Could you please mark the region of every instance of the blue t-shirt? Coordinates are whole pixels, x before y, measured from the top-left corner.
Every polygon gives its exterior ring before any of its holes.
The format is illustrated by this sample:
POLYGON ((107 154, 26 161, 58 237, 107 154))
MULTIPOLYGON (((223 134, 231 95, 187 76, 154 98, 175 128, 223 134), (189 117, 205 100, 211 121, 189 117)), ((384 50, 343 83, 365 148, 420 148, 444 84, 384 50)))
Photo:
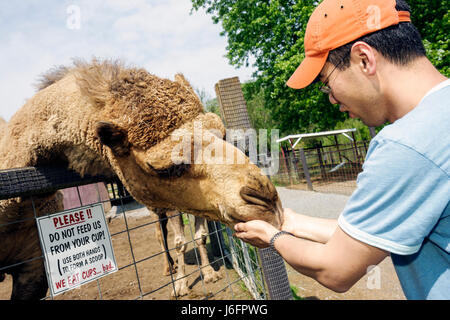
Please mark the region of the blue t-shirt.
POLYGON ((391 125, 387 126, 371 141, 362 172, 358 175, 357 188, 350 198, 338 221, 342 230, 354 238, 368 244, 390 252, 399 279, 406 297, 410 299, 450 299, 450 80, 447 80, 434 89, 411 111, 391 125))

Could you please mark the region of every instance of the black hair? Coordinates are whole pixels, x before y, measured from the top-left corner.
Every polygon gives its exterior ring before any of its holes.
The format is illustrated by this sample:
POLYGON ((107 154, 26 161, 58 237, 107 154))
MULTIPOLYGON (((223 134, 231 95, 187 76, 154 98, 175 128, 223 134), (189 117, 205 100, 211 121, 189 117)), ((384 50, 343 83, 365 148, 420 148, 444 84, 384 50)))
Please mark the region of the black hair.
MULTIPOLYGON (((402 22, 397 25, 392 26, 361 37, 349 43, 330 51, 327 61, 338 67, 342 71, 350 66, 350 56, 352 45, 358 41, 363 41, 378 51, 389 61, 398 65, 406 65, 417 58, 426 56, 426 52, 422 42, 420 34, 414 25, 410 22, 402 22)), ((396 0, 396 9, 399 11, 406 11, 411 12, 409 5, 403 0, 396 0)))

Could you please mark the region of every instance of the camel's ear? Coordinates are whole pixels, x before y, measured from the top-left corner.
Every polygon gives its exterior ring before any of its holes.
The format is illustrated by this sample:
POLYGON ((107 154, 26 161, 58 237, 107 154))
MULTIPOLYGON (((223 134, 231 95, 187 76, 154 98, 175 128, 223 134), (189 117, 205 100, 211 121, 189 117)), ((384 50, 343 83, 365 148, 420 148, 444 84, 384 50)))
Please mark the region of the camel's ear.
POLYGON ((102 144, 108 146, 112 150, 115 155, 120 156, 125 156, 129 154, 130 150, 129 141, 128 143, 127 134, 125 130, 114 124, 109 122, 98 122, 96 126, 96 135, 99 139, 102 144))

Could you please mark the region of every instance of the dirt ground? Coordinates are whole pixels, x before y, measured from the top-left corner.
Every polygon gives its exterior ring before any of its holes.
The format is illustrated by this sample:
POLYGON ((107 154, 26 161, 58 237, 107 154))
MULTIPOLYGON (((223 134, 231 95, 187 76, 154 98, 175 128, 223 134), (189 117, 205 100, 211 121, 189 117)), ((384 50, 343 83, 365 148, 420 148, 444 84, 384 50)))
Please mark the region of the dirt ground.
MULTIPOLYGON (((164 257, 161 253, 161 248, 155 236, 154 216, 145 216, 127 217, 126 221, 120 215, 109 223, 109 228, 112 240, 115 256, 119 271, 54 297, 55 300, 132 300, 136 299, 151 300, 164 300, 173 299, 170 294, 173 290, 172 277, 162 275, 164 257), (128 233, 126 224, 128 224, 128 233)), ((204 283, 201 277, 193 242, 188 244, 185 255, 186 267, 186 273, 190 290, 189 294, 178 299, 193 299, 244 300, 253 299, 243 285, 235 271, 224 266, 223 258, 210 256, 213 268, 221 274, 222 279, 214 283, 204 283)), ((6 279, 0 283, 0 300, 10 299, 12 280, 11 276, 7 275, 6 279)), ((169 231, 169 250, 173 248, 173 235, 169 231)), ((187 241, 191 241, 190 232, 187 226, 186 235, 187 241)), ((176 259, 175 251, 170 254, 176 259)))

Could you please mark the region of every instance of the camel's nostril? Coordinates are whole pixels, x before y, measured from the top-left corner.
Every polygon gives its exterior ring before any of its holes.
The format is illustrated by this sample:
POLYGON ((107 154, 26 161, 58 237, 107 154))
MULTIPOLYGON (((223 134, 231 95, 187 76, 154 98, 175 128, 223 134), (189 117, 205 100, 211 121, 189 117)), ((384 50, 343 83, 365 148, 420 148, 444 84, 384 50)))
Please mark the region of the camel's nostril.
POLYGON ((265 195, 261 192, 257 190, 247 186, 245 186, 240 189, 240 195, 244 200, 250 204, 258 205, 263 206, 268 208, 274 206, 270 203, 273 202, 265 195))
POLYGON ((274 192, 270 192, 266 189, 261 190, 246 186, 241 188, 240 193, 241 198, 246 201, 249 209, 248 209, 251 214, 248 214, 249 220, 255 219, 259 220, 263 220, 271 224, 277 228, 281 228, 283 221, 283 211, 282 207, 281 202, 276 191, 274 192))
POLYGON ((274 224, 275 227, 279 228, 283 225, 284 221, 284 211, 280 200, 278 198, 275 205, 276 211, 275 210, 276 220, 274 224))

